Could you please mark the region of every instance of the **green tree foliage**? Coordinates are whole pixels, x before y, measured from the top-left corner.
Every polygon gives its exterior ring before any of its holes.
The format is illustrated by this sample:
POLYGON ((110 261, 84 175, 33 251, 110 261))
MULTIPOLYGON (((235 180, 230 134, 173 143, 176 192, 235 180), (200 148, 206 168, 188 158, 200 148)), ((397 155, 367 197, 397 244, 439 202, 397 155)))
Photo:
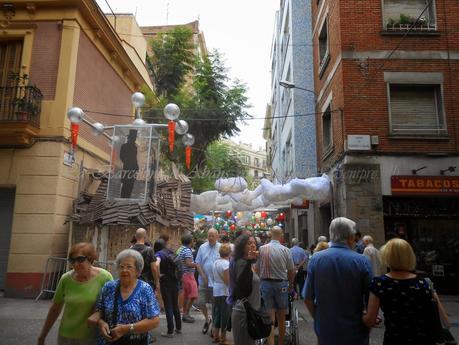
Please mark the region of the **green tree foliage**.
MULTIPOLYGON (((181 110, 180 118, 189 121, 189 133, 193 134, 195 138, 192 157, 192 167, 197 166, 203 168, 207 163, 207 149, 210 144, 224 137, 230 137, 240 132, 239 126, 244 120, 249 118, 248 109, 247 87, 239 80, 231 81, 227 75, 227 70, 220 54, 216 51, 200 59, 195 56, 191 30, 182 27, 160 35, 152 41, 152 48, 153 56, 148 59, 148 65, 158 97, 151 97, 147 95, 147 101, 144 108, 144 117, 148 122, 164 123, 163 108, 168 103, 177 103, 181 110)), ((163 131, 162 150, 162 157, 175 162, 180 166, 184 165, 184 150, 180 136, 176 136, 176 148, 171 155, 168 150, 167 137, 167 131, 163 131)))
POLYGON ((180 88, 186 80, 186 78, 193 69, 195 58, 194 51, 194 46, 192 42, 193 33, 190 29, 183 27, 177 27, 169 32, 159 33, 156 39, 153 40, 151 44, 153 55, 147 59, 147 64, 154 84, 157 95, 169 97, 176 95, 180 88))
POLYGON ((208 146, 204 154, 205 159, 200 166, 195 165, 195 167, 190 173, 193 189, 195 193, 200 193, 205 191, 214 189, 215 181, 219 178, 225 178, 239 176, 246 178, 248 173, 247 168, 244 166, 234 150, 226 143, 220 141, 216 141, 208 146))

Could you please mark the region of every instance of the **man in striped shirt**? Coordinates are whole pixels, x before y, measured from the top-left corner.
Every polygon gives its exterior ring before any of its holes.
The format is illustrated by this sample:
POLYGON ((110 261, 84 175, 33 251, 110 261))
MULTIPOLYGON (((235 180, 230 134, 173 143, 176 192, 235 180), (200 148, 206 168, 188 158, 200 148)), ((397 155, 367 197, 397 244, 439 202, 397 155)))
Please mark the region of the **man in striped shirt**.
MULTIPOLYGON (((271 241, 267 244, 260 247, 259 256, 256 267, 261 280, 261 293, 265 307, 268 311, 274 324, 277 315, 277 318, 279 331, 278 344, 282 345, 285 334, 285 316, 288 311, 288 294, 290 289, 292 289, 295 274, 292 256, 289 249, 280 243, 283 236, 283 230, 278 226, 274 226, 271 232, 271 241)), ((272 331, 268 340, 268 345, 274 345, 274 332, 272 331)))

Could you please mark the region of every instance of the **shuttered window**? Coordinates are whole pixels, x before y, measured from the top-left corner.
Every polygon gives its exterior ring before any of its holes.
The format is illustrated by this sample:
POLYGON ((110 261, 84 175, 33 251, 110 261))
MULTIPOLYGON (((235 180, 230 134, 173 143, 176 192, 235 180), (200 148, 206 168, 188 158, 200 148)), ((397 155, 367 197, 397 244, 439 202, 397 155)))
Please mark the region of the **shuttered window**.
POLYGON ((392 84, 389 86, 390 98, 390 107, 392 132, 396 133, 411 134, 439 134, 445 130, 445 125, 442 112, 442 103, 440 85, 408 85, 392 84))
POLYGON ((9 76, 11 72, 18 73, 20 72, 21 57, 22 51, 22 41, 6 41, 4 42, 0 42, 0 86, 7 86, 9 76))
POLYGON ((319 37, 319 57, 320 65, 322 65, 327 57, 329 52, 328 51, 328 18, 326 18, 320 32, 319 37))

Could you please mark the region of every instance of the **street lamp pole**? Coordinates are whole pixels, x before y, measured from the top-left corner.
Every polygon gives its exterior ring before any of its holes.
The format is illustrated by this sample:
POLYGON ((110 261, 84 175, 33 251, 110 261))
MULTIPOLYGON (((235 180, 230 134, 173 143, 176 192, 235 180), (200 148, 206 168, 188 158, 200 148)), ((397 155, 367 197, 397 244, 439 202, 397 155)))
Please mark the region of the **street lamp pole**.
POLYGON ((312 93, 313 94, 314 94, 317 99, 317 93, 316 95, 315 91, 300 87, 296 86, 295 84, 291 82, 286 80, 281 80, 283 81, 279 81, 279 85, 285 88, 290 89, 297 89, 312 93))

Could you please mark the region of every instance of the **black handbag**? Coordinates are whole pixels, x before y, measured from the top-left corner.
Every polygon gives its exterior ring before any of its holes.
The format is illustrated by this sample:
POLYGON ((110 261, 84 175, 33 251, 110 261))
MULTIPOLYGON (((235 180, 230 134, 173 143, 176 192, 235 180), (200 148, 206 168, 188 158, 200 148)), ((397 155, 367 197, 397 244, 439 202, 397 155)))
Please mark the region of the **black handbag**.
POLYGON ((272 328, 273 323, 270 317, 267 313, 262 310, 256 311, 250 304, 246 299, 243 303, 246 311, 247 327, 249 335, 253 340, 258 340, 266 338, 270 335, 272 328))

